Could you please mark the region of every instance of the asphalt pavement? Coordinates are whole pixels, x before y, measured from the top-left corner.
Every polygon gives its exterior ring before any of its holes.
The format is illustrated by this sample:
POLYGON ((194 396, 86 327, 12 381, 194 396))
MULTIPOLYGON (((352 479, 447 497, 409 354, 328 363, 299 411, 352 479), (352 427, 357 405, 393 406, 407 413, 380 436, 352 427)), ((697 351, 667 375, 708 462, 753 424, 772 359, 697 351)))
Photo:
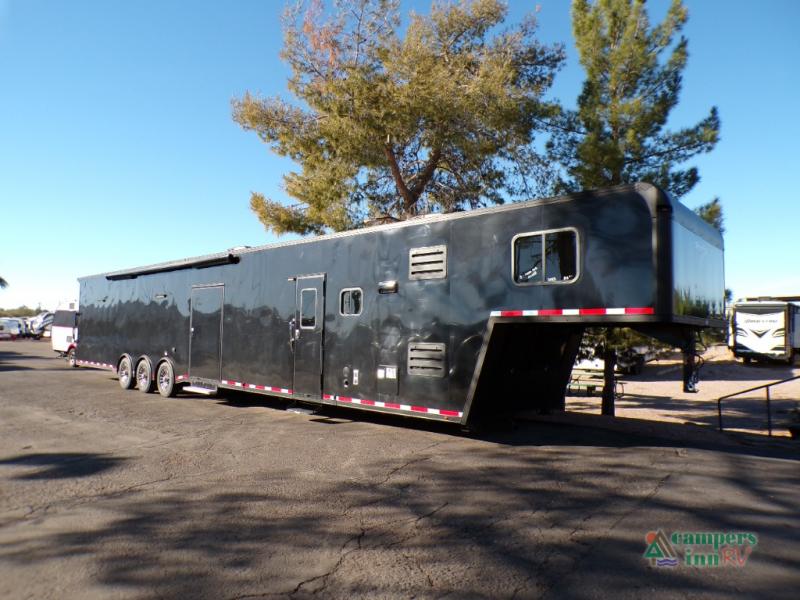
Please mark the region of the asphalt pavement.
POLYGON ((111 372, 67 368, 42 341, 0 342, 0 598, 167 598, 171 599, 324 598, 667 598, 795 598, 800 576, 800 450, 792 441, 761 442, 665 423, 653 427, 586 416, 502 421, 474 434, 449 425, 328 408, 322 413, 291 412, 286 401, 240 394, 214 398, 181 395, 172 399, 120 389, 111 372), (713 547, 704 534, 754 534, 728 538, 713 547), (657 564, 659 551, 678 565, 657 564), (713 567, 713 554, 726 563, 713 567))

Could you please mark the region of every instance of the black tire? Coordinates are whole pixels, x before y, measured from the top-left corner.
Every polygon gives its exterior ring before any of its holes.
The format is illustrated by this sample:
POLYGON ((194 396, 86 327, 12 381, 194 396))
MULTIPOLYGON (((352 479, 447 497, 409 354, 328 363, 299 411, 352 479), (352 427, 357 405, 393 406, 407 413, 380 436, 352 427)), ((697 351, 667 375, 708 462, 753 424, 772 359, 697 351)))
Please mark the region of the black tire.
POLYGON ((70 348, 67 353, 66 360, 69 368, 77 368, 78 366, 76 359, 76 353, 75 348, 70 348))
POLYGON ((168 361, 164 361, 158 365, 156 379, 156 386, 160 394, 164 397, 174 397, 177 391, 173 367, 168 361))
POLYGON ((751 358, 749 357, 743 357, 743 362, 746 366, 747 365, 751 364, 751 358))
POLYGON ((139 391, 143 393, 150 393, 154 389, 154 384, 151 367, 149 361, 145 359, 141 359, 138 363, 136 369, 136 384, 139 391))
POLYGON ((133 376, 133 370, 131 360, 129 357, 125 356, 120 361, 118 365, 117 372, 120 387, 125 390, 129 390, 133 388, 135 383, 135 379, 133 376))

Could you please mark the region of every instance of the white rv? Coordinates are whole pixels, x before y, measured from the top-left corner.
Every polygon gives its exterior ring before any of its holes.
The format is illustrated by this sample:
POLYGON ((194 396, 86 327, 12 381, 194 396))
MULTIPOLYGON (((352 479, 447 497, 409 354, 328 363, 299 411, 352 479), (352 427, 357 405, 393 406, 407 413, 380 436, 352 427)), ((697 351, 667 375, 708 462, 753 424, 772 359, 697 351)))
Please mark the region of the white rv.
POLYGON ((756 360, 782 361, 792 365, 795 354, 800 353, 800 297, 761 297, 740 299, 733 305, 730 318, 729 345, 735 357, 743 359, 745 363, 756 360))
POLYGON ((77 314, 74 310, 58 310, 54 313, 51 330, 51 348, 60 354, 58 355, 66 358, 70 367, 76 367, 75 355, 78 337, 77 314))

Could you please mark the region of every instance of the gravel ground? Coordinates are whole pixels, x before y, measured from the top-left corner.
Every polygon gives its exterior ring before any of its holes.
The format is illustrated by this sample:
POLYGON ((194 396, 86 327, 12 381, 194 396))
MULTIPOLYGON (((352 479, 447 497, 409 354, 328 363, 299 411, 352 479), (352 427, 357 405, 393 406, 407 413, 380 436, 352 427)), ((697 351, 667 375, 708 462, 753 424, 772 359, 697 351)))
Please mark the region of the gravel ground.
MULTIPOLYGON (((312 598, 639 598, 646 596, 709 598, 752 597, 795 598, 800 568, 800 513, 797 509, 800 453, 792 441, 722 435, 711 428, 574 414, 521 420, 476 436, 447 426, 331 409, 322 414, 292 414, 281 401, 246 397, 162 399, 159 395, 122 391, 108 372, 65 368, 42 342, 0 342, 0 598, 312 598), (656 567, 643 558, 648 531, 754 532, 759 540, 744 567, 656 567)), ((636 402, 683 401, 671 386, 636 402)), ((661 390, 662 381, 640 380, 644 390, 661 390)))
MULTIPOLYGON (((704 363, 700 373, 699 393, 683 393, 681 383, 682 363, 678 354, 648 364, 639 376, 622 376, 624 395, 616 402, 616 416, 677 423, 686 423, 718 427, 717 399, 735 392, 800 375, 800 366, 755 363, 748 365, 734 359, 727 346, 711 346, 703 355, 704 363)), ((767 424, 765 391, 761 389, 723 402, 723 425, 729 429, 767 435, 767 424)), ((773 434, 777 436, 789 436, 786 426, 789 409, 800 406, 800 379, 772 388, 770 394, 773 419, 773 434)), ((584 395, 568 397, 567 410, 587 413, 599 413, 601 399, 584 395)))

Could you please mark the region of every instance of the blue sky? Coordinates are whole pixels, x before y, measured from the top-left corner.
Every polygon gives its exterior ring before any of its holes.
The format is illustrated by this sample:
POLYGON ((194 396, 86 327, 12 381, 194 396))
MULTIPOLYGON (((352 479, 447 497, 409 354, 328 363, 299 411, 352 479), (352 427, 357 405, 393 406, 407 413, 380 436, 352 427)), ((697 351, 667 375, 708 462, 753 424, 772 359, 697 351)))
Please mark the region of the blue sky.
MULTIPOLYGON (((0 273, 11 285, 0 293, 0 307, 41 304, 47 308, 77 296, 77 276, 274 241, 248 209, 250 191, 286 200, 280 179, 293 165, 271 154, 254 134, 243 131, 231 120, 230 101, 248 90, 268 95, 286 95, 286 67, 279 61, 281 1, 241 0, 235 2, 158 0, 116 1, 0 0, 0 273)), ((736 295, 800 294, 799 213, 795 176, 800 170, 800 117, 800 39, 795 30, 800 20, 800 2, 773 0, 757 3, 734 0, 684 0, 691 14, 685 31, 691 51, 680 104, 670 119, 674 128, 696 123, 716 104, 722 119, 721 141, 713 152, 693 160, 703 179, 683 201, 692 208, 719 195, 726 211, 726 282, 736 295)), ((572 45, 568 0, 510 1, 512 20, 539 4, 540 39, 566 42, 569 59, 550 94, 571 106, 584 79, 572 45)), ((648 2, 652 21, 664 15, 666 1, 648 2)), ((403 2, 403 10, 427 11, 428 2, 403 2)))

